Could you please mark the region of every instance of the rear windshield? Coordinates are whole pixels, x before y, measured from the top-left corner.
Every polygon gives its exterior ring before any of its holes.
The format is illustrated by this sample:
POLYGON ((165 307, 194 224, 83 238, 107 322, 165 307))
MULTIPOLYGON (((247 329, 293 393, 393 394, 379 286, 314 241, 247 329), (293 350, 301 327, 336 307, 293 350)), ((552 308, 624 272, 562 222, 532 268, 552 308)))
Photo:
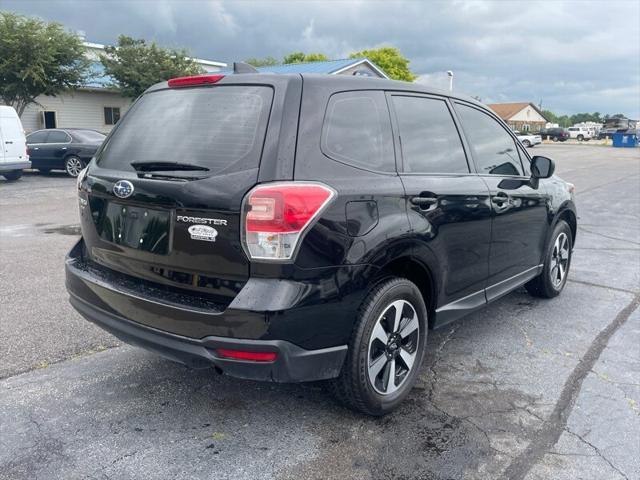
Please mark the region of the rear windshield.
POLYGON ((102 133, 90 130, 76 130, 72 132, 74 136, 78 138, 81 142, 92 143, 100 143, 104 140, 106 136, 102 133))
POLYGON ((256 86, 218 86, 212 87, 173 89, 162 90, 146 94, 139 99, 121 121, 117 129, 108 141, 97 162, 101 167, 122 170, 133 170, 131 162, 173 162, 193 164, 208 168, 211 173, 229 173, 258 167, 273 93, 271 88, 256 86))

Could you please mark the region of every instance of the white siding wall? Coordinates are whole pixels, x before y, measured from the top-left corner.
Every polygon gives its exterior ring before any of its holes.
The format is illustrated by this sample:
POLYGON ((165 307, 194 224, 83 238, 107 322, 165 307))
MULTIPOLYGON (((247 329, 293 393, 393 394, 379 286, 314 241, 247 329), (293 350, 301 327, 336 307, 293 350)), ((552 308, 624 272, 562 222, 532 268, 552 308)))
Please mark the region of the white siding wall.
POLYGON ((113 126, 105 124, 104 113, 104 107, 120 107, 122 116, 132 101, 113 92, 81 90, 62 94, 55 97, 42 96, 36 99, 43 106, 32 104, 27 108, 21 118, 25 131, 29 132, 43 128, 40 111, 56 111, 57 127, 62 128, 70 128, 74 127, 94 129, 106 133, 110 131, 113 126))
POLYGON ((509 121, 520 122, 540 122, 544 123, 547 121, 530 105, 529 105, 516 114, 509 118, 509 121))
POLYGON ((355 66, 354 67, 350 67, 342 72, 338 73, 341 75, 352 75, 357 71, 364 71, 368 72, 375 78, 379 78, 380 76, 378 72, 377 72, 367 64, 363 63, 355 66))

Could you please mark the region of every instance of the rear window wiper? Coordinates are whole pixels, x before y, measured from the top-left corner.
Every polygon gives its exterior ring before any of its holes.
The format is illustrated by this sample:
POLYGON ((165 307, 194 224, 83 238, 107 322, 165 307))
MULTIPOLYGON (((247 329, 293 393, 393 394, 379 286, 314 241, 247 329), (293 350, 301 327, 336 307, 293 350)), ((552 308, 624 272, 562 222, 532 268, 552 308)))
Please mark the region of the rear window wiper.
POLYGON ((209 168, 199 165, 187 163, 171 162, 156 161, 154 162, 133 162, 130 164, 137 172, 172 171, 209 171, 209 168))

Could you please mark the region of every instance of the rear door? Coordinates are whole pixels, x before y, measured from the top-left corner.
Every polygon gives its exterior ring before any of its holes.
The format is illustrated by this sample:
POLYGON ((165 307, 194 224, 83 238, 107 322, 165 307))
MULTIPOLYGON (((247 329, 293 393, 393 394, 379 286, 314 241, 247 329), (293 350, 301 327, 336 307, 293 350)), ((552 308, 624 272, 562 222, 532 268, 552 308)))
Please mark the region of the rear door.
POLYGON ((2 131, 3 131, 3 119, 0 115, 0 163, 4 163, 5 161, 5 156, 4 139, 2 131))
POLYGON ((47 138, 45 147, 44 149, 45 159, 52 168, 64 168, 64 160, 71 146, 72 139, 69 134, 62 130, 50 130, 47 138))
POLYGON ((22 125, 16 113, 11 110, 6 112, 0 120, 2 124, 2 142, 1 146, 4 156, 4 162, 22 162, 27 160, 26 153, 25 137, 22 125))
POLYGON ((244 194, 256 184, 264 146, 266 155, 275 156, 267 138, 267 130, 274 97, 282 101, 274 87, 263 85, 217 85, 158 89, 142 96, 120 121, 103 145, 88 173, 86 183, 88 206, 82 213, 82 231, 91 259, 105 266, 136 277, 217 296, 228 303, 249 277, 249 264, 240 243, 240 210, 244 194))
POLYGON ((534 276, 541 261, 548 223, 547 195, 542 183, 536 190, 529 185, 530 176, 527 157, 524 165, 520 155, 527 155, 517 145, 516 140, 504 125, 486 112, 473 106, 461 103, 455 103, 455 109, 459 118, 478 172, 489 188, 493 215, 487 296, 489 300, 511 290, 514 284, 522 283, 524 279, 534 276))
MULTIPOLYGON (((489 206, 489 194, 486 184, 471 170, 460 135, 454 122, 448 102, 445 98, 392 92, 388 97, 395 113, 395 122, 399 140, 402 160, 400 175, 406 191, 407 208, 412 229, 421 236, 421 248, 430 250, 442 267, 438 307, 450 312, 475 307, 485 303, 484 291, 488 269, 488 261, 491 231, 491 212, 489 206), (455 305, 461 298, 464 305, 455 305)), ((446 317, 444 310, 438 310, 438 318, 446 317)))

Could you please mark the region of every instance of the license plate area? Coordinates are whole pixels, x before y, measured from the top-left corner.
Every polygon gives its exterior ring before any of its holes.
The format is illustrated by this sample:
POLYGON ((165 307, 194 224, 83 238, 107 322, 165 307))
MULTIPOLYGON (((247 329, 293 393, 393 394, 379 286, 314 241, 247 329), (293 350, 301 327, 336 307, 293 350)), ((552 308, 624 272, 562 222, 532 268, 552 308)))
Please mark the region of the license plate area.
POLYGON ((170 235, 171 231, 170 212, 122 204, 102 199, 92 199, 92 214, 98 235, 104 240, 125 247, 161 255, 169 254, 170 235))

